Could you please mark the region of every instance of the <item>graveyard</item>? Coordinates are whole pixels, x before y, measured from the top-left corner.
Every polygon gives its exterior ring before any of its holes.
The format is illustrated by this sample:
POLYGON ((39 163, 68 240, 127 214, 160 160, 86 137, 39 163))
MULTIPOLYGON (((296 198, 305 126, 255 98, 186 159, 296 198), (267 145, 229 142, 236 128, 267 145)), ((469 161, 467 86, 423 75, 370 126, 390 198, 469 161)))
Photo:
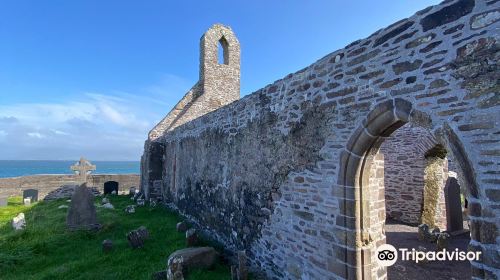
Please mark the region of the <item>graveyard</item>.
MULTIPOLYGON (((496 0, 448 0, 421 10, 327 54, 305 67, 264 85, 243 96, 241 61, 247 59, 242 49, 250 37, 237 36, 239 26, 214 23, 192 40, 194 61, 198 61, 198 80, 188 84, 180 100, 172 103, 142 132, 141 153, 136 155, 138 174, 97 174, 98 167, 83 157, 69 168, 76 174, 49 174, 0 179, 0 279, 152 279, 156 280, 343 279, 500 279, 500 147, 500 106, 498 61, 500 56, 500 2, 496 0)), ((119 114, 104 102, 96 114, 99 119, 108 115, 118 124, 127 122, 131 131, 141 124, 133 114, 119 114)), ((103 137, 102 143, 118 146, 126 137, 103 137)), ((44 138, 31 132, 31 137, 44 138)))
MULTIPOLYGON (((101 224, 100 231, 68 231, 66 225, 66 217, 70 203, 65 199, 49 201, 35 202, 28 206, 23 205, 22 197, 10 197, 6 207, 0 207, 0 268, 2 280, 13 279, 101 279, 105 275, 107 279, 150 279, 158 271, 165 270, 167 257, 175 251, 186 247, 185 234, 176 230, 176 224, 181 221, 180 217, 162 207, 135 207, 135 213, 125 213, 125 208, 132 203, 129 196, 110 195, 106 197, 115 209, 100 207, 102 196, 95 199, 97 218, 101 224), (133 249, 127 241, 126 233, 141 226, 145 226, 150 233, 142 248, 133 249), (12 219, 22 211, 25 215, 26 224, 23 230, 14 230, 11 225, 12 219), (102 244, 105 239, 112 240, 112 248, 108 251, 104 251, 102 244)), ((230 271, 228 266, 219 261, 211 270, 192 270, 187 279, 205 279, 209 280, 230 279, 230 271)), ((199 246, 206 244, 201 240, 199 246)))

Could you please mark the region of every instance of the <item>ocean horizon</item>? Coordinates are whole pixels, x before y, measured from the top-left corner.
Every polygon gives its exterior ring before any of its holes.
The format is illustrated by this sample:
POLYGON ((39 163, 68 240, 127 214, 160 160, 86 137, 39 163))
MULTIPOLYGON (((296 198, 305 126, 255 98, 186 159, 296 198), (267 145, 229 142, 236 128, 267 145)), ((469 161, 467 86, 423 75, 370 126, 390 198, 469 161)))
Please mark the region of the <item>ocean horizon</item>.
MULTIPOLYGON (((75 164, 79 160, 0 160, 0 178, 4 178, 45 174, 75 174, 69 167, 75 164)), ((93 174, 140 174, 140 161, 89 161, 96 166, 96 170, 91 173, 93 174)))

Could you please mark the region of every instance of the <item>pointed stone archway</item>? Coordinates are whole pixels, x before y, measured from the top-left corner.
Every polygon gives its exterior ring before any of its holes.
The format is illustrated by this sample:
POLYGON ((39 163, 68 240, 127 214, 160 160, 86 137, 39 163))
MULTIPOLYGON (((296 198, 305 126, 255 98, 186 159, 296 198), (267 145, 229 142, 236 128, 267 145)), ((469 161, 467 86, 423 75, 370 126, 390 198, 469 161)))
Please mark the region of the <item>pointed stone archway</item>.
MULTIPOLYGON (((339 201, 341 215, 337 219, 337 225, 345 230, 343 237, 344 253, 342 262, 346 262, 345 273, 347 279, 379 279, 386 276, 386 270, 378 265, 375 258, 376 248, 380 245, 385 243, 385 235, 383 231, 384 221, 380 221, 379 216, 385 209, 384 203, 377 203, 379 196, 383 195, 383 191, 370 189, 370 172, 369 168, 376 159, 376 155, 380 146, 386 138, 399 128, 408 122, 431 129, 432 123, 430 116, 425 113, 414 109, 410 102, 400 98, 395 98, 379 103, 367 116, 353 133, 340 157, 340 170, 338 180, 343 196, 339 201)), ((445 125, 440 131, 441 135, 440 139, 444 139, 448 148, 460 164, 460 168, 464 175, 470 197, 477 198, 477 185, 472 175, 472 169, 467 156, 458 138, 451 128, 445 125)), ((480 227, 470 228, 479 234, 480 227)))

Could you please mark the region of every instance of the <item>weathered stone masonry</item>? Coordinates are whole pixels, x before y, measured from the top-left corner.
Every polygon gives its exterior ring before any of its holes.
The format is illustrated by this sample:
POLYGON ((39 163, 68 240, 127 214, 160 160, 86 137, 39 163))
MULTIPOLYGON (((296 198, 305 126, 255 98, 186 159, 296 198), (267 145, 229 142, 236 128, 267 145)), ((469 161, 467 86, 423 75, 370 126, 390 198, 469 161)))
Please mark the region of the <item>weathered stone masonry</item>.
MULTIPOLYGON (((168 121, 156 127, 149 136, 143 157, 141 186, 145 193, 152 193, 153 185, 162 199, 191 219, 214 238, 222 242, 230 249, 246 249, 253 269, 264 272, 269 278, 290 279, 378 279, 387 273, 375 261, 374 251, 378 244, 385 242, 383 231, 385 207, 383 190, 369 186, 377 183, 370 176, 373 164, 378 166, 377 151, 384 139, 405 123, 427 129, 451 153, 468 196, 472 239, 469 249, 482 251, 482 261, 472 263, 474 279, 494 279, 500 277, 499 235, 500 219, 499 159, 500 151, 498 73, 499 25, 500 11, 498 1, 461 0, 445 2, 426 9, 328 55, 308 67, 275 82, 236 102, 236 87, 222 85, 215 91, 201 92, 201 96, 235 96, 217 106, 196 106, 198 101, 184 103, 175 108, 189 119, 181 125, 168 121), (191 108, 199 108, 189 117, 191 108)), ((216 26, 213 47, 222 36, 221 30, 216 26)), ((233 42, 226 37, 230 55, 233 42)))

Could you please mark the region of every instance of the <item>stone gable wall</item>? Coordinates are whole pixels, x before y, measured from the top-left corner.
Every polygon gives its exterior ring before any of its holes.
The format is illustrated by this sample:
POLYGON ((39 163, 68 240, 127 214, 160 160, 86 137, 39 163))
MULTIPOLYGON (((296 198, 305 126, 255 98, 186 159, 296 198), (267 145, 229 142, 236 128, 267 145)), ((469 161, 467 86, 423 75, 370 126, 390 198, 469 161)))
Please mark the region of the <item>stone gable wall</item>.
MULTIPOLYGON (((361 195, 357 185, 345 185, 356 178, 345 178, 363 157, 361 148, 369 139, 388 134, 392 131, 371 132, 366 127, 378 110, 388 110, 372 123, 400 119, 425 128, 454 155, 468 193, 472 233, 471 250, 482 250, 482 263, 473 262, 473 276, 479 278, 500 278, 498 247, 500 241, 498 237, 500 195, 498 173, 500 152, 498 80, 499 18, 499 3, 493 1, 450 1, 428 8, 328 55, 304 69, 289 75, 237 101, 184 124, 156 139, 164 146, 161 170, 162 198, 170 205, 189 218, 211 237, 222 242, 231 250, 246 249, 253 269, 263 271, 271 278, 294 279, 378 278, 385 276, 385 270, 373 263, 373 248, 385 240, 381 228, 381 217, 385 212, 383 200, 378 189, 361 195), (369 210, 367 216, 360 217, 357 205, 369 210), (365 196, 374 200, 362 200, 365 196)), ((143 180, 143 189, 148 187, 148 182, 143 180)))

